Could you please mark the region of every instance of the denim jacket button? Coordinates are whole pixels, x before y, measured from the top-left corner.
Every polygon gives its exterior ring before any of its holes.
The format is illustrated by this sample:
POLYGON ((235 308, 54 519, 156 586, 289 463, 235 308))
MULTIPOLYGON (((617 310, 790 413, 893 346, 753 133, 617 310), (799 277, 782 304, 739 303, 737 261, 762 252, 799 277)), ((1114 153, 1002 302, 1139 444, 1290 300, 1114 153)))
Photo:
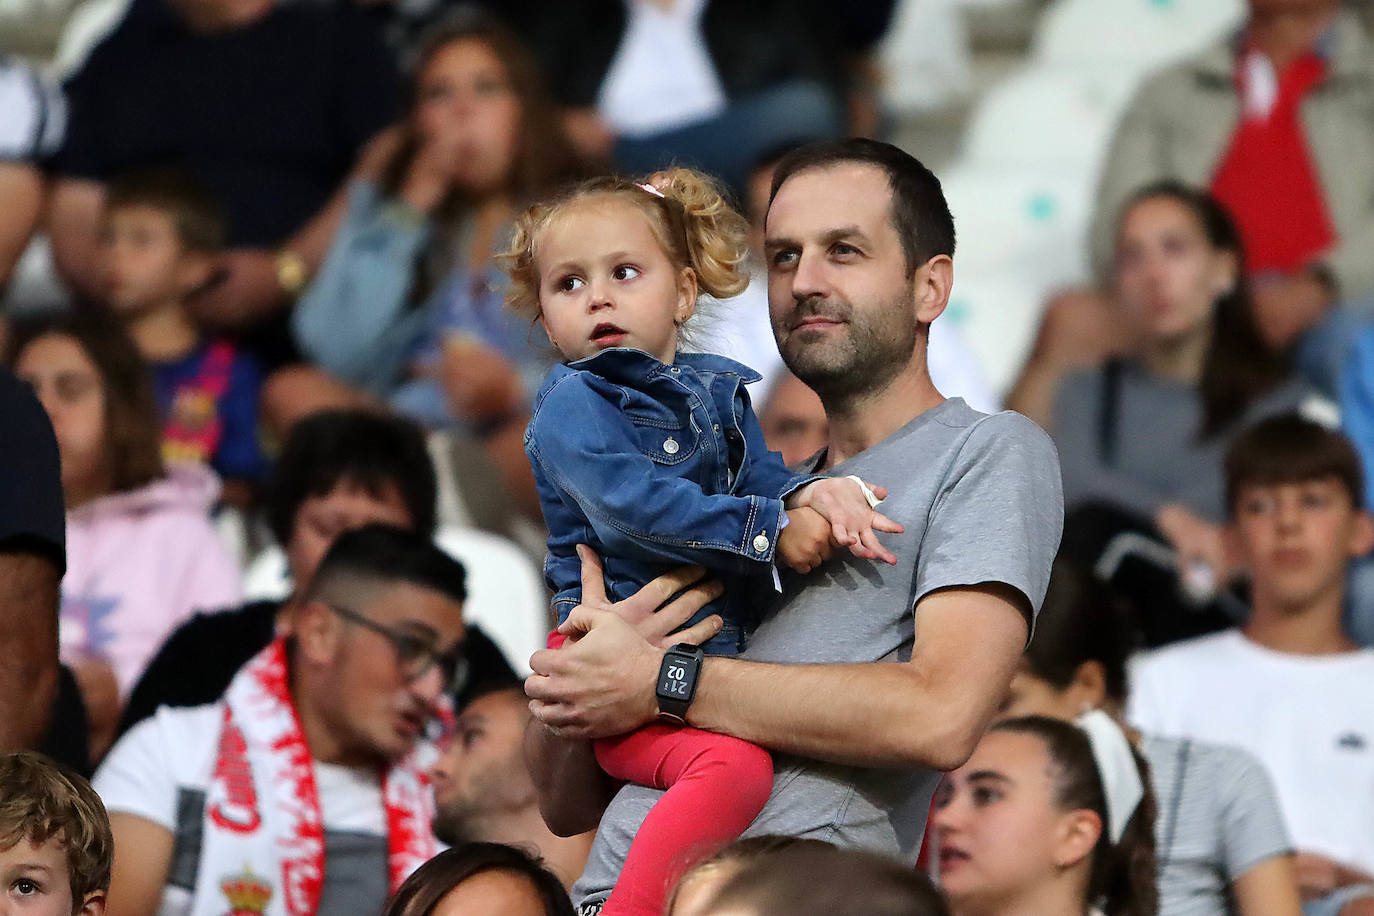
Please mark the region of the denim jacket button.
POLYGON ((753 546, 756 552, 761 553, 766 553, 769 547, 769 538, 763 533, 759 533, 753 540, 753 546))
POLYGON ((677 454, 680 449, 679 443, 673 438, 669 437, 663 442, 663 449, 666 454, 671 455, 677 454))

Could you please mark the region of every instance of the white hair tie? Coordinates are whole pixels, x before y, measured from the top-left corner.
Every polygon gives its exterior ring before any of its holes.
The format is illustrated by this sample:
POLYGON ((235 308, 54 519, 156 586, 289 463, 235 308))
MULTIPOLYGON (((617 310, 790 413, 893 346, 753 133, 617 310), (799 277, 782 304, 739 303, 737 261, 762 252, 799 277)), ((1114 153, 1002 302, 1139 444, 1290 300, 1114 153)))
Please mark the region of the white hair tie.
POLYGON ((637 187, 659 198, 666 198, 663 192, 649 183, 637 183, 637 187))
POLYGON ((1109 837, 1113 846, 1120 842, 1126 826, 1144 796, 1144 788, 1137 763, 1128 739, 1119 725, 1109 715, 1095 708, 1079 717, 1075 722, 1087 735, 1105 795, 1109 837))
POLYGON ((856 482, 860 488, 870 508, 876 509, 882 502, 864 480, 855 475, 848 475, 846 479, 856 482))

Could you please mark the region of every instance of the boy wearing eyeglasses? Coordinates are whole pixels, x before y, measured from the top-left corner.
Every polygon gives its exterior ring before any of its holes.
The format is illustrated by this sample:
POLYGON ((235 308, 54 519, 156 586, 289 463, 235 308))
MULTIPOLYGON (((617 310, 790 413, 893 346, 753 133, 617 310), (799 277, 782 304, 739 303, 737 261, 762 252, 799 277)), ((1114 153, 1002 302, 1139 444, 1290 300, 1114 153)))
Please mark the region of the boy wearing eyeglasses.
POLYGON ((373 524, 340 536, 325 556, 295 615, 290 635, 282 635, 239 671, 222 700, 209 706, 162 710, 130 731, 113 749, 94 781, 108 809, 117 846, 140 851, 115 865, 109 900, 111 911, 174 914, 379 912, 404 877, 438 851, 431 831, 432 799, 423 775, 434 754, 424 736, 440 711, 441 699, 462 677, 464 569, 420 534, 373 524))

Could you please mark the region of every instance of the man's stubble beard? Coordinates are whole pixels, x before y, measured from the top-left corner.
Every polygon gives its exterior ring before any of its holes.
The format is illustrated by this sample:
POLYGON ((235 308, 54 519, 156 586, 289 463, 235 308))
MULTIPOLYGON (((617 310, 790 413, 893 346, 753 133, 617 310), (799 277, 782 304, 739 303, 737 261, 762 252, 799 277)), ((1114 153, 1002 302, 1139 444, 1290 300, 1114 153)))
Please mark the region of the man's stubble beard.
POLYGON ((848 303, 813 298, 797 306, 787 317, 790 322, 809 315, 822 315, 844 321, 845 332, 811 332, 793 328, 779 345, 783 361, 798 378, 814 390, 829 410, 841 410, 871 394, 885 389, 910 363, 921 329, 912 309, 911 290, 868 309, 856 309, 848 303), (809 343, 803 340, 806 334, 828 334, 833 339, 809 343))

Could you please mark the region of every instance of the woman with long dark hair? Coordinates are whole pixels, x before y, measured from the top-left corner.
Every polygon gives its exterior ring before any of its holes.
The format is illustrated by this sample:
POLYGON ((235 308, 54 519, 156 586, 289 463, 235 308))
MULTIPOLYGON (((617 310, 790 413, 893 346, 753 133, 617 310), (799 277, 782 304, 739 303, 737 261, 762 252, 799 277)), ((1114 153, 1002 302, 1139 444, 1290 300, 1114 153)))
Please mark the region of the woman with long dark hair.
MULTIPOLYGON (((321 408, 367 406, 385 402, 429 428, 445 428, 485 442, 502 470, 525 466, 520 440, 529 403, 552 359, 540 332, 502 307, 503 278, 493 259, 507 241, 515 215, 530 202, 583 171, 559 125, 535 65, 515 34, 488 16, 470 9, 432 29, 418 51, 406 117, 369 155, 350 187, 348 210, 322 268, 297 304, 291 323, 298 346, 314 365, 288 368, 271 377, 263 390, 266 422, 280 433, 301 417, 321 408)), ((515 471, 507 487, 533 505, 532 485, 515 471)))
POLYGON ((1230 575, 1220 534, 1224 516, 1221 456, 1237 430, 1260 417, 1293 410, 1307 397, 1307 389, 1291 377, 1286 357, 1266 345, 1255 324, 1239 232, 1221 205, 1207 193, 1166 181, 1145 187, 1127 202, 1118 225, 1114 266, 1115 301, 1132 338, 1131 355, 1067 377, 1057 387, 1050 430, 1061 453, 1067 511, 1066 550, 1090 563, 1103 545, 1101 531, 1133 526, 1159 539, 1175 552, 1181 570, 1191 570, 1196 592, 1209 593, 1230 575), (1116 520, 1104 526, 1100 513, 1075 514, 1087 508, 1108 510, 1116 520))

